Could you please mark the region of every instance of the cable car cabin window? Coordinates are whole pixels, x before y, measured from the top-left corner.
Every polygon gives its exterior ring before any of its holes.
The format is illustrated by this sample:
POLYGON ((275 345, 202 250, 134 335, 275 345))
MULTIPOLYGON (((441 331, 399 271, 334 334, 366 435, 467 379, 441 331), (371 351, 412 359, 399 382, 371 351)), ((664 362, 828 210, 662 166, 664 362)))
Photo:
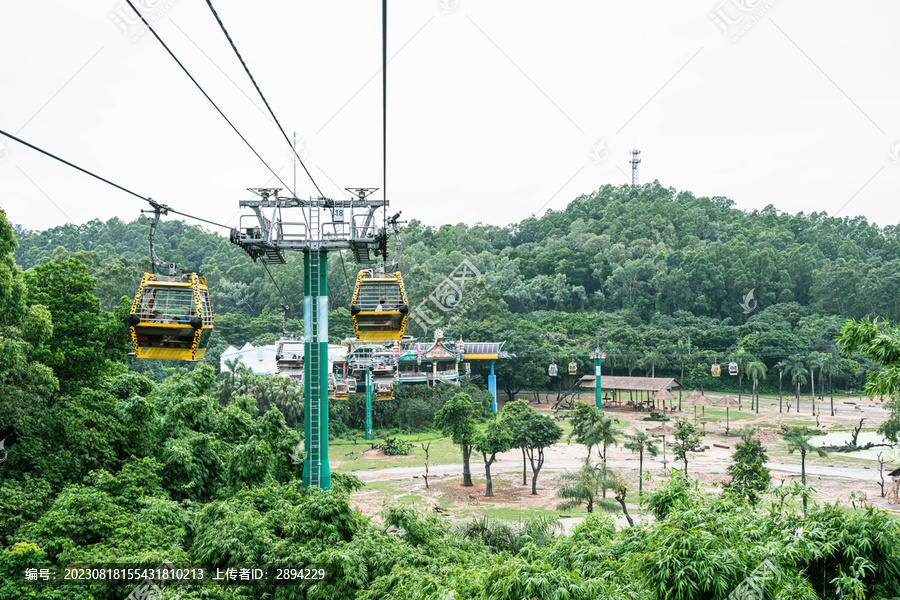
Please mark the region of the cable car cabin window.
POLYGON ((357 301, 360 311, 397 311, 402 303, 400 288, 397 282, 373 282, 361 281, 357 301))
MULTIPOLYGON (((143 322, 167 323, 181 323, 188 324, 191 317, 196 314, 192 289, 167 288, 152 286, 144 286, 140 311, 138 315, 143 322)), ((206 307, 209 306, 207 293, 206 307)))

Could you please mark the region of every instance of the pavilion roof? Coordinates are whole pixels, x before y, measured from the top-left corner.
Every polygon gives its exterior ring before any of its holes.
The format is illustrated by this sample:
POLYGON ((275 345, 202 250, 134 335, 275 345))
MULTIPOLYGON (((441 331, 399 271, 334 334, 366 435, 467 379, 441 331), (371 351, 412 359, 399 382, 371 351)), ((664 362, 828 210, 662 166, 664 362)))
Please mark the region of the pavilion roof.
MULTIPOLYGON (((640 377, 603 376, 601 382, 602 390, 650 391, 655 392, 669 388, 684 387, 676 378, 640 377)), ((577 385, 583 388, 596 389, 595 375, 586 375, 579 379, 577 385)))

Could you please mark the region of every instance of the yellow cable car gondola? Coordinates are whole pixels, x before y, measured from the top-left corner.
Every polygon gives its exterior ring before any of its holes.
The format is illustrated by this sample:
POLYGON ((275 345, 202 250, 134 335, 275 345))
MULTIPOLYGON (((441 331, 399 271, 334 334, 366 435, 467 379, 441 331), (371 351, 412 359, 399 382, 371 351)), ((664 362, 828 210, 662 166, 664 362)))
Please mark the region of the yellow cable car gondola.
POLYGON ((574 360, 569 363, 568 368, 568 375, 573 376, 577 375, 577 364, 574 360))
POLYGON ((359 271, 351 303, 351 315, 357 339, 377 343, 403 339, 408 316, 408 303, 401 274, 397 272, 390 273, 376 272, 372 269, 359 271))
POLYGON ((169 275, 150 273, 144 274, 134 300, 128 320, 130 335, 134 350, 133 357, 140 359, 154 359, 194 361, 203 359, 211 337, 214 319, 206 279, 196 273, 187 273, 176 275, 176 263, 163 263, 156 254, 154 247, 154 234, 160 215, 167 214, 167 206, 153 202, 154 216, 150 217, 151 228, 149 238, 151 259, 154 266, 168 268, 169 275))
POLYGON ((344 401, 349 399, 349 387, 348 383, 344 380, 336 380, 334 388, 334 399, 340 401, 344 401))
POLYGON ((721 373, 721 368, 719 364, 716 363, 711 366, 711 376, 714 377, 720 377, 721 373))
POLYGON ((146 273, 143 277, 129 315, 129 327, 135 357, 139 359, 156 359, 194 361, 203 359, 210 340, 213 324, 213 317, 206 280, 197 274, 191 273, 181 276, 146 273))
POLYGON ((377 381, 373 383, 374 387, 376 401, 387 401, 392 399, 393 393, 393 382, 389 381, 377 381))

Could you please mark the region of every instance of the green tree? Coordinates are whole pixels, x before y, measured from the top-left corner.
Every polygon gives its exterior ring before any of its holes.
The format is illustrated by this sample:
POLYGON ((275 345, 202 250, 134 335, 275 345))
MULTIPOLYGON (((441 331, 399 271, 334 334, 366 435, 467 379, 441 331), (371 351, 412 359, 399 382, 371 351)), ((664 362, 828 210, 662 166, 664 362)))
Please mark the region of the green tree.
POLYGON ((572 416, 572 430, 569 434, 569 439, 575 438, 578 444, 586 445, 588 449, 588 459, 590 457, 593 446, 597 444, 595 429, 597 423, 601 418, 601 414, 596 406, 582 402, 576 401, 572 416))
POLYGON ((627 486, 623 478, 606 465, 601 463, 594 467, 587 457, 580 471, 563 473, 560 477, 564 483, 557 491, 556 497, 567 500, 556 507, 560 510, 568 510, 585 505, 587 512, 592 513, 595 506, 601 510, 611 513, 621 509, 632 527, 633 521, 630 516, 625 503, 627 491, 627 486), (615 500, 600 497, 602 491, 611 490, 615 493, 615 500))
POLYGON ((701 435, 699 430, 691 423, 684 419, 678 419, 675 426, 675 430, 673 434, 675 441, 673 445, 673 453, 677 459, 683 461, 684 465, 684 476, 687 477, 689 452, 697 452, 700 448, 701 435))
MULTIPOLYGON (((501 409, 500 414, 501 418, 511 422, 523 413, 535 410, 525 401, 520 399, 514 401, 506 402, 501 409)), ((514 440, 512 448, 520 448, 522 454, 523 466, 522 475, 523 481, 522 485, 527 485, 527 459, 525 447, 517 445, 514 440)))
POLYGON ((782 387, 783 375, 786 368, 786 365, 784 361, 780 361, 774 366, 778 369, 779 379, 779 412, 782 412, 782 406, 783 394, 782 387))
POLYGON ((558 510, 565 511, 585 505, 587 512, 592 514, 595 504, 606 510, 611 510, 615 508, 614 504, 610 501, 600 497, 603 486, 603 476, 601 467, 595 467, 591 464, 590 459, 586 458, 581 469, 576 472, 568 472, 561 474, 560 479, 565 483, 556 491, 556 497, 567 500, 557 506, 558 510))
POLYGON ((785 371, 787 375, 791 377, 792 383, 796 384, 796 399, 797 405, 796 409, 799 413, 800 393, 800 385, 806 383, 806 376, 808 372, 804 366, 803 358, 794 354, 785 361, 785 371))
POLYGON ((830 398, 830 416, 835 416, 834 411, 834 397, 833 376, 841 372, 842 361, 840 354, 832 352, 826 355, 826 357, 823 361, 823 372, 828 375, 830 398))
POLYGON ((109 361, 121 361, 125 358, 127 338, 124 323, 116 322, 113 316, 101 311, 98 300, 93 294, 96 281, 88 272, 85 266, 74 258, 62 263, 49 263, 35 268, 25 273, 27 283, 29 304, 46 306, 52 315, 53 323, 52 343, 46 345, 36 354, 36 358, 53 369, 64 392, 76 390, 82 383, 95 382, 109 367, 109 361))
POLYGON ((643 456, 645 452, 652 456, 658 455, 658 449, 655 443, 646 432, 636 429, 633 434, 627 435, 628 441, 623 446, 630 451, 638 453, 639 457, 639 494, 642 494, 643 470, 643 456))
POLYGON ((589 434, 590 438, 594 440, 596 445, 602 445, 603 452, 601 457, 604 464, 607 462, 608 446, 617 444, 620 431, 615 427, 615 423, 612 417, 603 415, 594 426, 589 434))
POLYGON ((892 409, 889 418, 877 430, 894 443, 900 442, 900 370, 900 328, 887 321, 869 320, 856 321, 851 319, 843 325, 838 343, 842 353, 848 358, 855 352, 874 361, 879 368, 867 376, 865 391, 869 397, 880 396, 893 398, 887 405, 892 409))
POLYGON ((820 377, 821 378, 826 358, 827 358, 825 354, 820 352, 811 352, 808 357, 812 398, 812 414, 816 415, 815 406, 816 401, 815 378, 815 373, 816 369, 819 369, 820 377))
POLYGON ((0 327, 9 327, 17 324, 24 318, 26 309, 26 284, 21 270, 15 262, 13 254, 18 246, 12 227, 8 220, 4 210, 0 208, 0 327))
MULTIPOLYGON (((806 481, 805 460, 808 453, 814 452, 820 456, 827 456, 827 454, 821 447, 811 444, 810 440, 819 433, 805 427, 788 427, 782 437, 786 443, 788 452, 792 454, 796 451, 801 455, 801 484, 806 487, 806 481)), ((804 494, 803 501, 803 505, 804 515, 806 515, 807 505, 807 499, 804 494)))
POLYGON ((469 487, 473 486, 470 468, 470 459, 474 444, 478 441, 479 433, 477 426, 477 421, 482 412, 481 407, 477 406, 466 393, 456 393, 435 415, 435 425, 456 444, 460 446, 463 464, 463 486, 469 487))
POLYGON ((735 451, 732 455, 732 463, 727 467, 727 472, 733 479, 724 485, 725 489, 735 496, 746 500, 754 507, 758 502, 761 494, 765 492, 770 483, 771 477, 770 471, 765 465, 768 461, 768 457, 760 441, 756 439, 752 428, 745 428, 741 433, 741 441, 735 445, 735 451))
POLYGON ((533 496, 537 494, 536 482, 544 461, 544 450, 559 441, 563 433, 562 429, 548 416, 540 415, 536 410, 522 412, 508 420, 513 439, 512 446, 524 449, 532 468, 531 492, 533 496))
POLYGON ((759 413, 759 399, 758 390, 759 380, 766 380, 767 369, 764 363, 759 360, 753 360, 747 364, 746 369, 748 377, 753 381, 752 393, 756 403, 756 412, 759 413))
POLYGON ((491 466, 495 460, 497 454, 508 451, 512 446, 513 440, 512 435, 504 420, 498 418, 491 421, 487 426, 485 430, 476 440, 474 446, 475 450, 482 454, 485 466, 486 484, 485 496, 489 497, 493 496, 491 466))

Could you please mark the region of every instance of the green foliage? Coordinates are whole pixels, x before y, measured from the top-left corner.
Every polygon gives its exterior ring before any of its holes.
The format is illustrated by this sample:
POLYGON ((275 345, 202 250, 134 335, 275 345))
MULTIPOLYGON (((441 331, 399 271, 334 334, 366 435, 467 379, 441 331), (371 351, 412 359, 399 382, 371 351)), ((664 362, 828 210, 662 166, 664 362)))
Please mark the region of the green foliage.
POLYGON ((514 439, 506 421, 498 418, 490 421, 474 445, 476 451, 481 452, 487 461, 489 457, 493 458, 496 454, 508 451, 512 446, 514 439))
POLYGON ((45 480, 36 477, 30 473, 26 473, 20 478, 7 478, 0 481, 0 545, 4 545, 11 543, 15 531, 27 523, 36 521, 49 506, 52 501, 52 488, 45 480))
POLYGON ((538 548, 545 548, 551 546, 554 540, 554 536, 562 527, 558 520, 551 515, 538 515, 526 519, 522 519, 516 522, 507 522, 494 520, 484 516, 456 528, 456 533, 467 539, 480 540, 494 552, 509 552, 513 554, 518 554, 528 545, 538 548))
POLYGON ((530 407, 522 408, 513 402, 504 406, 501 415, 512 436, 512 447, 523 449, 530 462, 533 474, 532 481, 532 495, 537 494, 537 479, 544 462, 544 450, 559 441, 563 433, 561 427, 549 416, 542 415, 530 407), (511 406, 510 411, 505 413, 507 406, 511 406))
POLYGON ((673 445, 673 453, 677 459, 684 462, 684 475, 687 476, 688 462, 688 453, 700 450, 701 433, 693 424, 684 419, 677 419, 673 437, 675 441, 673 445))
POLYGON ((405 441, 399 438, 392 438, 386 438, 379 444, 373 444, 371 449, 381 450, 386 456, 408 455, 414 444, 405 441))
POLYGON ((283 527, 285 534, 298 543, 308 544, 317 543, 320 548, 343 541, 350 541, 355 533, 364 526, 364 517, 350 508, 348 494, 337 491, 323 491, 314 488, 307 495, 304 501, 294 509, 287 511, 285 523, 283 527))
POLYGON ((167 476, 165 480, 166 489, 177 499, 191 499, 197 501, 206 502, 213 498, 225 481, 226 449, 225 444, 208 434, 194 432, 180 437, 166 439, 159 454, 167 476))
POLYGON ((881 323, 867 319, 858 322, 851 319, 843 325, 838 343, 843 353, 848 357, 855 352, 874 361, 879 368, 868 373, 865 391, 870 397, 878 395, 892 398, 888 405, 892 409, 889 419, 880 425, 878 431, 893 443, 900 442, 900 380, 900 328, 887 321, 881 323))
POLYGON ((753 428, 747 428, 741 432, 741 441, 735 445, 735 451, 732 455, 732 462, 727 469, 727 473, 732 476, 732 480, 724 484, 724 488, 735 497, 747 501, 754 506, 760 501, 760 495, 766 491, 770 485, 771 475, 770 471, 765 465, 768 461, 768 457, 761 442, 753 437, 755 432, 753 428))
POLYGON ((25 570, 31 568, 49 570, 52 566, 48 559, 46 552, 34 543, 28 542, 19 542, 6 549, 0 550, 0 600, 18 600, 31 599, 54 600, 93 600, 94 597, 87 586, 68 586, 61 588, 50 588, 41 582, 27 581, 24 577, 25 570))
POLYGON ((386 525, 396 527, 402 530, 406 541, 415 546, 427 546, 436 543, 449 533, 449 528, 436 516, 432 513, 421 513, 408 506, 393 505, 387 507, 382 514, 386 525))
POLYGON ((463 464, 463 486, 472 486, 470 467, 469 462, 474 445, 478 440, 480 433, 477 427, 477 421, 484 413, 484 408, 475 404, 469 395, 461 392, 454 395, 435 415, 435 425, 456 444, 460 446, 463 464))
POLYGON ((454 444, 470 446, 476 441, 478 434, 477 423, 479 418, 483 413, 482 409, 474 403, 466 393, 457 393, 435 414, 435 424, 446 436, 450 437, 454 444))
POLYGON ((236 446, 227 462, 227 483, 233 490, 242 486, 253 487, 261 485, 266 479, 274 459, 271 448, 268 443, 254 436, 249 439, 247 443, 236 446))
POLYGON ((546 565, 517 557, 487 569, 480 584, 484 590, 476 598, 497 600, 546 599, 593 600, 597 598, 598 588, 594 582, 587 582, 585 576, 577 572, 569 572, 557 569, 548 569, 546 565))
POLYGON ((26 291, 26 284, 21 270, 15 262, 13 254, 19 245, 4 210, 0 209, 0 327, 8 327, 19 323, 25 315, 26 307, 25 297, 26 291))
POLYGON ((36 358, 53 369, 64 390, 72 390, 82 382, 95 381, 98 375, 105 370, 108 360, 122 360, 127 349, 127 340, 124 327, 114 322, 112 315, 101 311, 98 299, 93 295, 96 279, 89 275, 85 266, 74 258, 60 264, 52 262, 25 272, 28 292, 27 297, 30 305, 42 305, 49 309, 53 323, 52 343, 36 351, 36 358))
POLYGON ((589 457, 579 471, 563 473, 559 478, 565 483, 557 490, 556 497, 567 500, 557 506, 557 510, 566 511, 585 505, 587 512, 592 514, 595 505, 602 510, 615 511, 619 507, 610 499, 600 497, 603 490, 612 488, 612 478, 606 466, 602 463, 596 467, 591 465, 589 457))
POLYGON ((202 564, 212 565, 233 566, 244 564, 263 564, 265 556, 274 548, 276 541, 270 516, 256 506, 251 496, 239 495, 227 500, 211 502, 203 506, 192 523, 193 538, 190 550, 191 557, 202 564))
POLYGON ((345 473, 332 473, 332 490, 336 492, 344 493, 349 495, 356 491, 362 490, 365 485, 356 475, 345 473))
POLYGON ((664 520, 670 514, 678 510, 686 504, 697 490, 696 483, 692 480, 682 477, 670 477, 651 491, 646 499, 647 505, 659 521, 664 520))

